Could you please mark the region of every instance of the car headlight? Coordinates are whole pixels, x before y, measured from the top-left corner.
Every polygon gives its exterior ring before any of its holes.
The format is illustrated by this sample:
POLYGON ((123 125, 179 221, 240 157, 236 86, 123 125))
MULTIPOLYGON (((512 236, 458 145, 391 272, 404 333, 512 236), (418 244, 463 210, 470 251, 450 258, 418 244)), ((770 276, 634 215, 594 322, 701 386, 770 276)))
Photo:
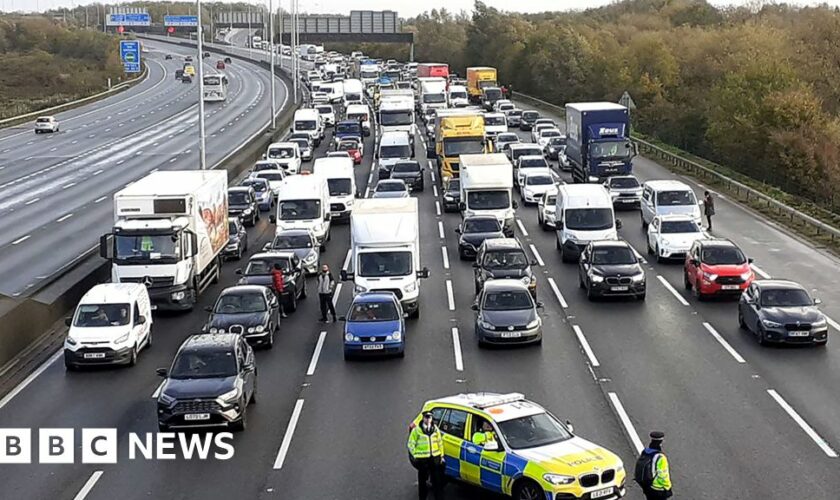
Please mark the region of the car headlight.
POLYGON ((600 283, 604 281, 604 277, 591 271, 588 274, 591 281, 595 283, 600 283))
POLYGON ((218 399, 225 402, 233 402, 240 397, 240 390, 238 386, 232 390, 219 396, 218 399))
POLYGON ((66 338, 66 342, 70 345, 71 345, 75 346, 77 343, 77 341, 72 337, 68 335, 66 338))
POLYGON ((568 241, 577 242, 578 240, 578 238, 573 234, 567 234, 566 236, 568 241))
POLYGON ((639 274, 631 276, 632 281, 637 283, 645 280, 645 276, 644 272, 639 273, 639 274))
POLYGON ((258 333, 265 331, 265 326, 263 325, 259 325, 255 327, 254 328, 255 332, 258 333))
POLYGON ((161 392, 158 397, 158 401, 166 405, 169 405, 175 402, 175 398, 171 396, 164 392, 161 392))
POLYGON ((129 337, 129 333, 127 333, 123 335, 114 340, 115 345, 116 344, 120 344, 128 341, 129 337))
POLYGON ((401 332, 399 331, 395 331, 390 335, 392 339, 393 340, 397 341, 401 340, 401 332))
POLYGON ((224 331, 225 330, 214 327, 211 327, 209 330, 209 333, 214 334, 219 333, 223 333, 224 331))
POLYGON ((541 323, 541 322, 540 318, 536 318, 536 319, 527 324, 525 328, 530 329, 538 327, 541 323))
POLYGON ((404 287, 404 291, 407 293, 412 293, 417 290, 417 283, 415 282, 411 282, 413 283, 410 283, 404 287))
POLYGON ((354 340, 354 336, 350 333, 346 333, 344 337, 345 339, 345 341, 350 342, 354 340))
POLYGON ((712 273, 704 272, 703 273, 703 278, 709 281, 713 281, 717 279, 718 275, 712 273))
POLYGON ((448 201, 454 201, 454 197, 453 196, 449 194, 445 194, 444 197, 445 200, 448 201))
POLYGON ((781 323, 770 320, 765 319, 761 321, 766 327, 771 328, 778 328, 783 327, 781 323))
POLYGON ((812 328, 819 328, 826 327, 827 325, 827 321, 824 317, 823 319, 816 321, 812 323, 812 328))
POLYGON ((317 253, 313 250, 304 258, 304 262, 308 264, 310 264, 316 261, 317 257, 317 253))
POLYGON ((521 278, 521 282, 526 285, 528 285, 531 283, 531 279, 533 279, 529 276, 524 276, 526 277, 521 278))
POLYGON ((495 330, 495 326, 483 320, 479 320, 479 326, 484 329, 492 331, 495 330))
POLYGON ((255 328, 253 327, 248 327, 246 331, 248 333, 255 333, 255 328))
POLYGON ((177 292, 173 292, 171 295, 171 299, 176 301, 185 299, 185 292, 183 291, 179 291, 177 292))
POLYGON ((246 208, 243 212, 243 214, 248 215, 252 213, 252 209, 249 207, 250 208, 246 208))
POLYGON ((355 293, 363 293, 367 291, 367 288, 363 286, 359 285, 355 285, 355 293))
POLYGON ((547 473, 543 475, 543 479, 547 482, 553 485, 566 485, 571 484, 575 481, 575 477, 564 475, 547 473))
POLYGON ((753 275, 752 271, 748 271, 740 275, 741 279, 745 281, 749 280, 753 275))

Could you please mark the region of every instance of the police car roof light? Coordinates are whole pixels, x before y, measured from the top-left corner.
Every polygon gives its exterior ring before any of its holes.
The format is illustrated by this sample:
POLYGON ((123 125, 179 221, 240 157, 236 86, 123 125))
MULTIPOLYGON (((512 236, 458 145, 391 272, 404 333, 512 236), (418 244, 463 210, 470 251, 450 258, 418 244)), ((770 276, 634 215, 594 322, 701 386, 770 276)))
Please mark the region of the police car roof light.
POLYGON ((483 409, 509 403, 525 400, 525 396, 520 393, 511 393, 507 394, 503 394, 496 397, 484 400, 478 403, 473 406, 478 409, 483 409))

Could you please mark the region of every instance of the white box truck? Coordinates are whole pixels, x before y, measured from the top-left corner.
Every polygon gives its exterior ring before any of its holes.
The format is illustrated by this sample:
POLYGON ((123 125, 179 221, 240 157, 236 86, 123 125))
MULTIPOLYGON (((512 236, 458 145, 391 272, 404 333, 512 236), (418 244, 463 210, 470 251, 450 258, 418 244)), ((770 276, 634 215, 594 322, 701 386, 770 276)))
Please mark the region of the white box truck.
POLYGON ((358 199, 351 216, 351 258, 349 271, 342 270, 341 279, 354 281, 354 293, 381 290, 393 292, 400 301, 406 315, 416 318, 420 315, 419 296, 419 279, 429 277, 429 268, 420 268, 419 225, 418 204, 416 197, 399 199, 358 199))
POLYGON ((404 131, 408 133, 413 148, 415 134, 416 134, 414 98, 413 90, 407 89, 387 89, 381 91, 378 112, 380 129, 382 133, 393 131, 404 131))
POLYGON ((192 308, 201 292, 220 278, 221 254, 229 239, 228 220, 227 171, 156 171, 114 194, 114 226, 112 232, 100 238, 100 254, 112 261, 112 283, 142 283, 148 288, 151 301, 161 309, 187 310, 192 308))
POLYGON ((472 154, 460 155, 460 168, 461 212, 464 217, 480 214, 494 214, 502 224, 506 235, 510 237, 514 236, 514 209, 518 208, 517 203, 512 200, 513 176, 513 168, 506 155, 499 153, 490 154, 472 154))
POLYGON ((327 181, 323 176, 312 174, 306 174, 286 177, 280 186, 277 195, 277 206, 276 213, 270 216, 271 223, 275 223, 277 233, 287 229, 306 229, 312 231, 322 251, 326 250, 327 243, 330 239, 331 218, 330 209, 330 200, 327 181))
POLYGON ((447 83, 446 79, 438 77, 418 78, 420 84, 419 103, 421 113, 424 115, 427 109, 443 109, 447 108, 447 83))

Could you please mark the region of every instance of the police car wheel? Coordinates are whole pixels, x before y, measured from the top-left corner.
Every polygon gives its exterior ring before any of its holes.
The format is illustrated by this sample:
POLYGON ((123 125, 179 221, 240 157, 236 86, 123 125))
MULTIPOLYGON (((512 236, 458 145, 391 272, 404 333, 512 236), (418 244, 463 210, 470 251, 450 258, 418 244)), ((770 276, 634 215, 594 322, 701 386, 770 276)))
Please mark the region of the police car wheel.
POLYGON ((513 498, 516 500, 537 500, 545 497, 545 494, 537 484, 529 480, 523 480, 515 485, 513 498))

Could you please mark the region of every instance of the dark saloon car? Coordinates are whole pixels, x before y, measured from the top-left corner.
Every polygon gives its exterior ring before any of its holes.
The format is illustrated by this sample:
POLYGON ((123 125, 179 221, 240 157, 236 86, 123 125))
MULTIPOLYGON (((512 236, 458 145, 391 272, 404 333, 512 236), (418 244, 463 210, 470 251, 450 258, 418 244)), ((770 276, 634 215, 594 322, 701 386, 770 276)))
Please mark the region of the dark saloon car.
POLYGON ((472 308, 476 312, 475 331, 480 348, 492 344, 520 344, 533 343, 542 344, 542 323, 537 311, 543 305, 533 299, 526 285, 515 279, 489 280, 477 296, 472 308))
POLYGON ((274 335, 278 329, 280 320, 279 305, 278 300, 272 290, 264 286, 252 285, 239 285, 224 289, 219 296, 214 306, 205 308, 211 314, 203 330, 212 334, 221 333, 232 333, 244 335, 247 341, 252 345, 260 345, 270 349, 274 343, 274 335))
POLYGON ((418 161, 399 161, 393 165, 390 175, 390 179, 402 180, 411 191, 424 191, 424 170, 418 161))
POLYGON ((592 241, 583 251, 579 260, 579 282, 580 288, 585 289, 589 300, 593 300, 597 297, 612 296, 630 296, 644 301, 646 293, 646 283, 644 271, 636 254, 627 242, 619 240, 592 241))
POLYGON ((236 273, 242 275, 238 284, 243 285, 247 284, 265 286, 273 290, 273 284, 272 271, 275 264, 280 264, 284 277, 285 288, 280 298, 286 312, 294 312, 297 308, 297 301, 306 298, 306 284, 301 261, 293 252, 267 252, 255 254, 251 257, 244 271, 237 269, 236 273))
POLYGON ((536 298, 536 278, 530 267, 538 264, 535 260, 529 260, 519 241, 513 238, 497 238, 485 240, 478 250, 476 261, 473 265, 474 269, 475 294, 480 292, 485 282, 495 279, 509 278, 518 280, 528 288, 534 298, 536 298))
POLYGON ((521 131, 531 131, 532 128, 535 121, 541 117, 539 112, 534 110, 527 110, 522 112, 520 126, 521 131))
POLYGON ((242 258, 243 254, 247 251, 248 245, 248 234, 242 222, 237 218, 229 218, 229 240, 223 252, 224 258, 231 258, 238 260, 242 258))
POLYGON ((241 219, 245 225, 251 227, 255 226, 260 217, 259 212, 260 212, 257 201, 255 190, 249 186, 237 186, 228 188, 228 214, 232 217, 237 217, 241 219))
POLYGON ((819 299, 813 299, 801 285, 790 281, 780 280, 759 280, 753 282, 744 292, 739 300, 738 320, 740 327, 754 334, 760 346, 775 343, 827 345, 828 340, 828 331, 827 318, 815 307, 820 303, 819 299))
POLYGON ((459 257, 463 260, 475 258, 478 250, 484 241, 488 239, 505 237, 502 225, 494 215, 474 215, 465 218, 454 231, 459 235, 459 257))
POLYGON ((457 178, 449 178, 444 179, 443 188, 443 212, 458 212, 461 199, 460 186, 460 180, 457 178))
POLYGON ((173 428, 192 427, 226 426, 236 430, 244 430, 247 425, 247 406, 256 399, 256 369, 254 351, 241 335, 228 333, 224 334, 202 334, 189 336, 180 347, 169 370, 160 367, 157 372, 164 380, 157 399, 157 413, 159 430, 167 431, 173 428))
POLYGON ((258 205, 260 211, 270 211, 274 204, 274 195, 268 180, 260 178, 249 177, 243 180, 240 185, 243 186, 248 186, 254 189, 258 205))
POLYGON ((286 229, 278 231, 272 242, 266 244, 262 251, 267 252, 282 251, 292 251, 301 260, 304 270, 307 275, 316 275, 319 269, 320 248, 314 235, 309 229, 286 229))

